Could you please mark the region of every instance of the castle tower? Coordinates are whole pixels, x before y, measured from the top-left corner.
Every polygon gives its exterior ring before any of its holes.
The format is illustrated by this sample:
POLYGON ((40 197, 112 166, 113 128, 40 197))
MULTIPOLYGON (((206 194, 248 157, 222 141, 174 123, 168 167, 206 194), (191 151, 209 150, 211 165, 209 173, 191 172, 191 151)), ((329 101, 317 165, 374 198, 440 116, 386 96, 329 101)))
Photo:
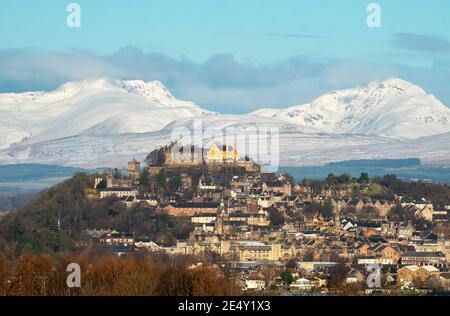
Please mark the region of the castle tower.
POLYGON ((140 177, 140 162, 139 162, 134 159, 132 161, 128 162, 128 175, 131 179, 136 180, 138 180, 140 177))

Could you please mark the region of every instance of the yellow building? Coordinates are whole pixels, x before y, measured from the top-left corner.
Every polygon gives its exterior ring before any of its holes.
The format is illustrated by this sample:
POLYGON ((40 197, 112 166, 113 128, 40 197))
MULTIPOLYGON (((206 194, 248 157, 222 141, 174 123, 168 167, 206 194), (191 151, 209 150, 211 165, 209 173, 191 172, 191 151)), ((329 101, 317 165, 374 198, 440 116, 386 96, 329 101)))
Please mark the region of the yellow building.
POLYGON ((239 247, 239 261, 250 261, 265 260, 276 261, 281 260, 283 256, 281 244, 274 244, 268 245, 247 245, 239 247))
POLYGON ((238 161, 238 153, 237 149, 233 146, 229 145, 227 145, 220 147, 215 144, 209 149, 209 150, 207 154, 207 160, 211 162, 213 162, 234 161, 234 162, 238 161))

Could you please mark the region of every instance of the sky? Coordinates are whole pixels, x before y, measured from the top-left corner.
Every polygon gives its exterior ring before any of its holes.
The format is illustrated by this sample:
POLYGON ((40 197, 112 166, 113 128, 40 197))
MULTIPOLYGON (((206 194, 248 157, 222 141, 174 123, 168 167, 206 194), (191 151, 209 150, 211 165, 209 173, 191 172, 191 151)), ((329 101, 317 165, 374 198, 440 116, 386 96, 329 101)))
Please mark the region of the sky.
POLYGON ((160 80, 179 98, 192 100, 206 109, 230 113, 244 113, 264 107, 283 107, 310 102, 324 93, 337 89, 367 84, 371 81, 399 77, 419 85, 450 107, 450 1, 436 0, 393 0, 374 1, 352 0, 339 1, 321 0, 310 1, 294 0, 148 0, 109 1, 103 0, 56 1, 51 0, 0 0, 0 92, 17 92, 33 90, 51 90, 65 82, 96 77, 112 77, 125 79, 160 80), (67 26, 67 6, 76 2, 80 8, 80 28, 67 26), (368 28, 367 19, 371 12, 366 11, 369 3, 378 3, 380 10, 380 27, 368 28))

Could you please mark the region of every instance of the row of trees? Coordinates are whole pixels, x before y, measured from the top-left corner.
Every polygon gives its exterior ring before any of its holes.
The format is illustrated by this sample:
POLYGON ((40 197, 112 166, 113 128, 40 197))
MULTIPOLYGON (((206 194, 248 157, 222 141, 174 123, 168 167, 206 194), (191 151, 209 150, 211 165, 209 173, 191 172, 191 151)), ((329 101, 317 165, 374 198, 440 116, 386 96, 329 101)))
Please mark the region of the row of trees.
POLYGON ((25 254, 13 261, 7 261, 4 256, 0 255, 0 295, 23 296, 75 296, 79 295, 88 296, 104 295, 125 296, 222 296, 235 295, 239 292, 233 279, 225 277, 219 270, 211 268, 200 268, 190 269, 180 263, 186 260, 180 257, 176 262, 163 262, 158 258, 143 254, 125 257, 107 256, 93 257, 88 253, 77 255, 66 255, 56 259, 46 255, 25 254), (80 267, 80 287, 69 287, 66 279, 73 280, 71 271, 67 272, 67 266, 71 263, 77 263, 80 267))
POLYGON ((370 180, 368 173, 365 172, 361 173, 359 178, 353 178, 348 174, 346 174, 336 175, 332 173, 328 175, 326 179, 326 183, 329 185, 347 184, 354 183, 367 184, 371 181, 370 180))
POLYGON ((450 195, 448 186, 440 184, 434 183, 430 183, 421 181, 413 182, 404 181, 396 176, 397 175, 386 175, 382 177, 375 177, 373 180, 374 183, 377 183, 389 189, 394 194, 400 195, 417 199, 424 198, 428 199, 437 207, 442 207, 446 205, 449 201, 449 197, 450 195))
MULTIPOLYGON (((370 194, 373 198, 388 199, 392 199, 395 195, 399 195, 416 199, 427 198, 437 207, 442 207, 448 204, 449 202, 450 191, 448 185, 433 183, 422 181, 406 181, 399 178, 393 174, 389 174, 382 177, 376 176, 371 179, 367 173, 363 171, 358 178, 353 178, 348 174, 335 175, 334 173, 329 174, 325 180, 303 180, 302 184, 311 186, 315 194, 318 194, 323 190, 334 186, 358 184, 362 185, 367 184, 378 185, 384 190, 381 192, 371 192, 370 194)), ((353 186, 353 192, 356 197, 367 193, 360 192, 358 186, 353 186)))
POLYGON ((34 199, 36 198, 37 194, 33 193, 19 194, 3 194, 3 196, 0 192, 0 212, 5 211, 7 211, 25 205, 30 202, 34 199))

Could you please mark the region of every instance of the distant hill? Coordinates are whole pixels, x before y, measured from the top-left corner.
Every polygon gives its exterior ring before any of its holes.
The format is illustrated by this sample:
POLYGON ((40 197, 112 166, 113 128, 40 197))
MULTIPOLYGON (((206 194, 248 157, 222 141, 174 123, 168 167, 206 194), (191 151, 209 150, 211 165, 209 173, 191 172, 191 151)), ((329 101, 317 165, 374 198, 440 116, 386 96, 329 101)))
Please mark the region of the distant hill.
POLYGON ((358 177, 363 172, 367 172, 370 177, 381 176, 388 174, 394 174, 403 179, 408 180, 415 180, 419 179, 441 183, 450 184, 450 168, 446 168, 426 166, 422 165, 419 159, 412 158, 410 159, 354 160, 332 163, 323 166, 299 167, 280 167, 279 171, 288 173, 295 177, 299 181, 303 179, 325 179, 329 173, 340 174, 348 174, 354 177, 358 177))
POLYGON ((52 178, 70 177, 74 174, 78 172, 86 172, 86 169, 53 165, 35 164, 10 164, 8 165, 0 165, 0 184, 6 182, 22 182, 52 178))
POLYGON ((407 159, 391 159, 369 160, 353 160, 331 163, 324 166, 327 167, 349 167, 351 168, 360 167, 377 168, 375 167, 384 168, 406 168, 417 167, 421 166, 421 160, 416 158, 411 158, 407 159))

